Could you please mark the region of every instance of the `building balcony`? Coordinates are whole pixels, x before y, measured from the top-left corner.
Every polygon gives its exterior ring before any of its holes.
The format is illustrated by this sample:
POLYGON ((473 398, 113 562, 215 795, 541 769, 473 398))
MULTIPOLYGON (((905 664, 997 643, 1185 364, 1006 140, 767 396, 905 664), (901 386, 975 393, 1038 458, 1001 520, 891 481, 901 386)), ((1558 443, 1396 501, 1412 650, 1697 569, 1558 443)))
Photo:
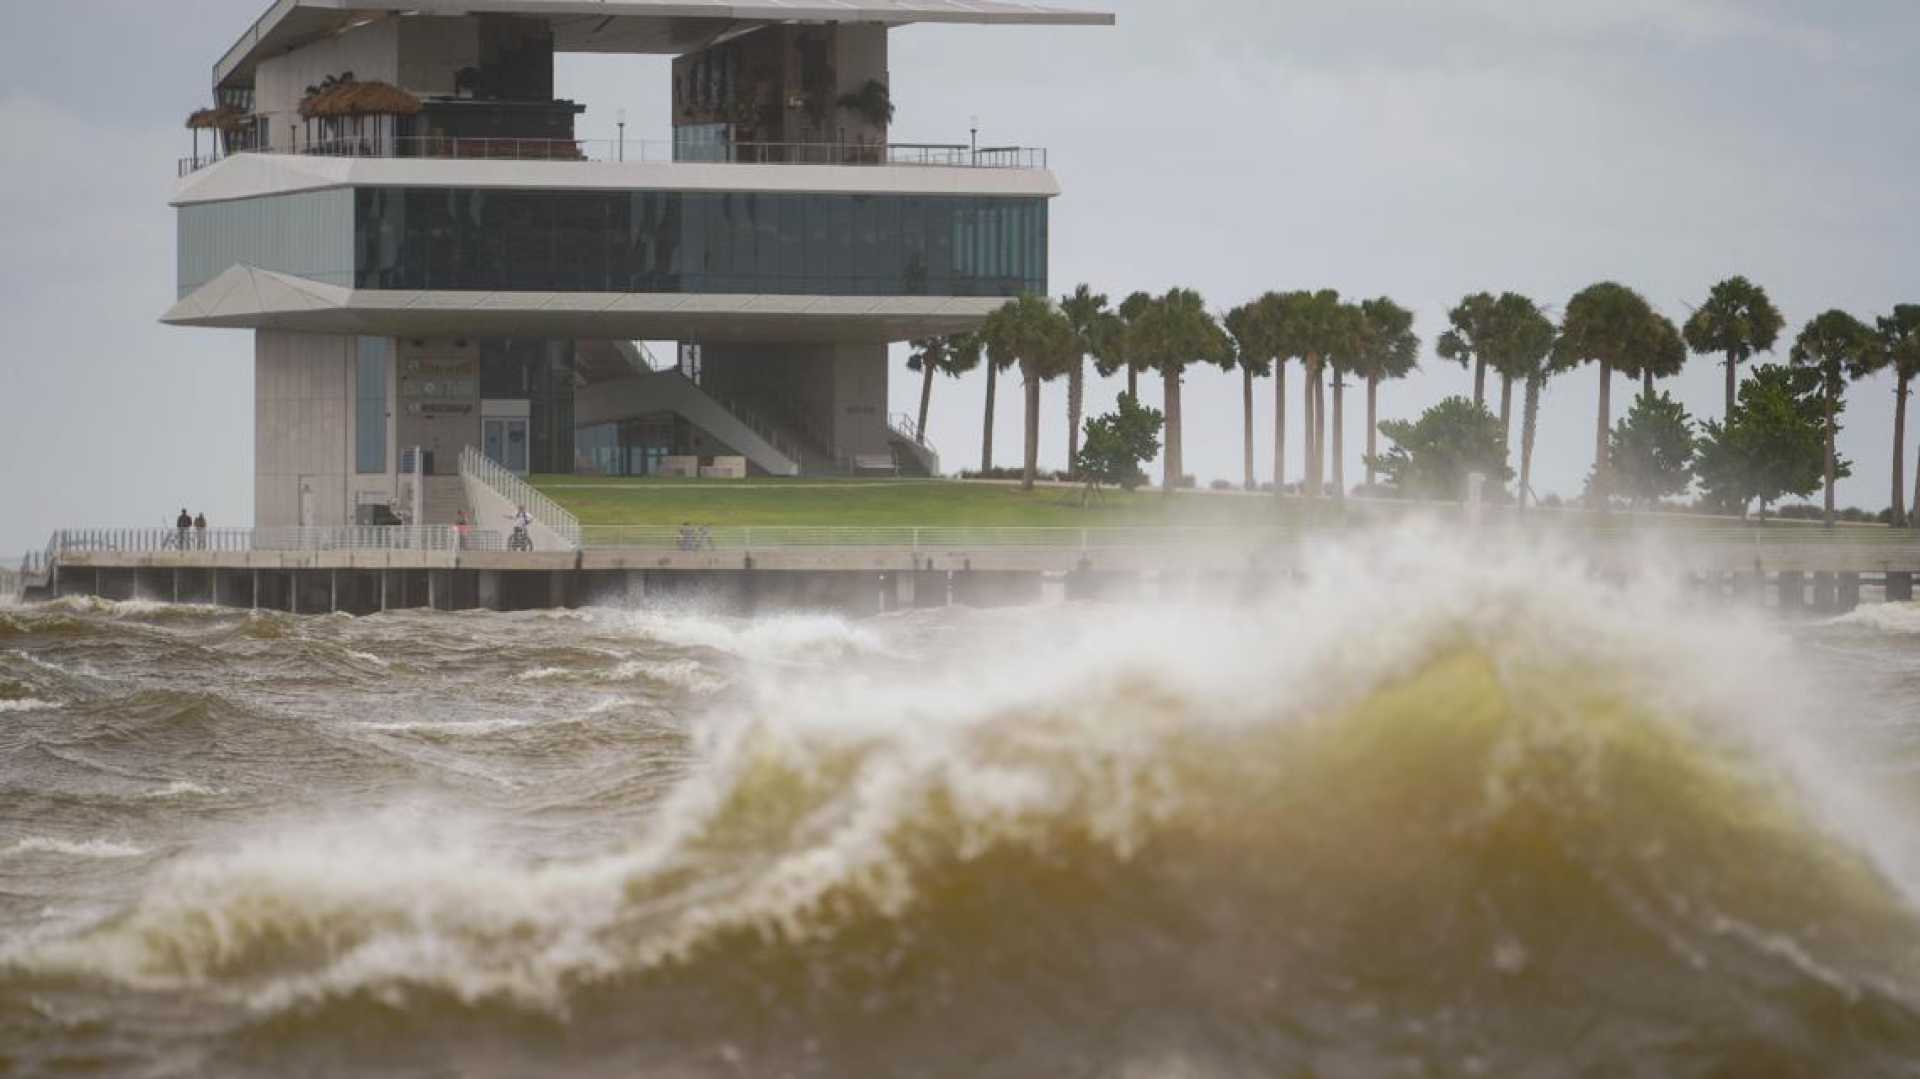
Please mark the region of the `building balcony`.
POLYGON ((178 160, 178 173, 182 178, 237 154, 263 153, 334 158, 538 162, 587 162, 967 168, 1043 170, 1049 168, 1047 149, 1024 147, 976 147, 964 144, 912 143, 816 143, 748 142, 692 147, 659 141, 514 138, 388 137, 303 142, 295 146, 192 156, 178 160))

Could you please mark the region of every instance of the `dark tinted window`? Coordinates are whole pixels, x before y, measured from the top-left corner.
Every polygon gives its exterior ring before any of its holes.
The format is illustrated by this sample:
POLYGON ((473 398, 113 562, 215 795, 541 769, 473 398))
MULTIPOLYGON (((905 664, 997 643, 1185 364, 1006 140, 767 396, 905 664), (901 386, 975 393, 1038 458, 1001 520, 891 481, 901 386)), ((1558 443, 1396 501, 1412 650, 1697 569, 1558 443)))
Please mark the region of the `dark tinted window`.
POLYGON ((510 191, 475 189, 361 189, 356 200, 356 284, 377 289, 856 295, 1006 296, 1047 291, 1047 205, 1041 198, 644 192, 510 191))

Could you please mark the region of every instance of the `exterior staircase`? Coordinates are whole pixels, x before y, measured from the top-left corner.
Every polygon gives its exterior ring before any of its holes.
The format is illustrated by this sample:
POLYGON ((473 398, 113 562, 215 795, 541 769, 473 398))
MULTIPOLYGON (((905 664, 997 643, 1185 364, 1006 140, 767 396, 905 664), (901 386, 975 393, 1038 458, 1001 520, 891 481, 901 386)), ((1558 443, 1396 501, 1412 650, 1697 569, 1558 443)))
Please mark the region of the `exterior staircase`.
POLYGON ((896 470, 902 475, 933 477, 940 475, 940 459, 937 450, 923 439, 913 418, 904 414, 896 414, 890 419, 889 432, 896 470))
POLYGON ((798 476, 808 462, 808 449, 786 429, 759 416, 738 403, 720 401, 676 371, 668 370, 597 382, 591 395, 576 399, 576 422, 581 426, 649 413, 669 412, 680 416, 738 453, 763 472, 777 476, 798 476))

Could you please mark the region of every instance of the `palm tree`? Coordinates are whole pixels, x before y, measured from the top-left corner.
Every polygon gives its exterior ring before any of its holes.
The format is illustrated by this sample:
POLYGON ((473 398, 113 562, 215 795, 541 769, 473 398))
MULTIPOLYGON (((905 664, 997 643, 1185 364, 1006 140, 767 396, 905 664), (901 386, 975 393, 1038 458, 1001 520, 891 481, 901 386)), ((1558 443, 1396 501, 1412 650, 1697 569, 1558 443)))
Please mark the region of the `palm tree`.
POLYGON ((1028 294, 1016 298, 991 314, 979 333, 988 353, 990 367, 1019 365, 1022 373, 1025 402, 1025 437, 1022 490, 1032 490, 1037 469, 1040 419, 1040 393, 1042 383, 1067 373, 1077 354, 1078 341, 1070 321, 1044 298, 1028 294))
POLYGON ((1127 393, 1138 399, 1138 374, 1145 366, 1128 355, 1126 348, 1129 329, 1153 302, 1153 297, 1146 292, 1136 291, 1124 299, 1117 309, 1102 316, 1102 349, 1093 352, 1096 372, 1104 379, 1124 369, 1127 377, 1127 393))
POLYGON ((1920 462, 1916 462, 1916 485, 1911 518, 1907 515, 1908 507, 1904 500, 1904 455, 1907 402, 1913 380, 1920 377, 1920 305, 1896 305, 1891 316, 1878 319, 1880 341, 1887 363, 1894 371, 1897 380, 1892 479, 1893 495, 1893 527, 1899 527, 1907 521, 1920 530, 1920 462))
POLYGON ((1875 364, 1873 332, 1849 313, 1835 309, 1817 316, 1803 327, 1790 353, 1790 362, 1794 367, 1817 372, 1821 381, 1825 410, 1825 486, 1824 521, 1829 528, 1835 524, 1837 405, 1847 379, 1869 373, 1875 364))
POLYGON ((1176 287, 1150 303, 1129 328, 1126 350, 1129 361, 1159 370, 1163 378, 1165 419, 1164 486, 1169 493, 1177 490, 1184 479, 1182 448, 1181 382, 1185 368, 1198 360, 1228 369, 1233 363, 1231 342, 1196 291, 1176 287))
POLYGON ((1669 318, 1652 312, 1645 335, 1634 361, 1643 382, 1643 395, 1653 398, 1655 379, 1675 377, 1683 368, 1689 353, 1680 332, 1669 318))
POLYGON ((1714 285, 1707 300, 1686 322, 1684 332, 1685 342, 1695 353, 1724 355, 1726 369, 1725 420, 1731 417, 1737 398, 1737 367, 1757 352, 1767 352, 1773 349, 1785 322, 1763 288, 1739 275, 1714 285))
MULTIPOLYGON (((1360 345, 1349 368, 1366 383, 1366 483, 1370 489, 1376 482, 1374 462, 1377 455, 1377 392, 1381 381, 1404 378, 1416 369, 1420 344, 1418 336, 1413 332, 1414 314, 1385 297, 1362 301, 1358 306, 1361 334, 1360 345)), ((1340 440, 1336 434, 1336 461, 1340 440)), ((1338 421, 1340 410, 1336 403, 1335 416, 1338 421)))
POLYGON ((1255 300, 1241 305, 1229 311, 1222 321, 1233 342, 1235 361, 1243 376, 1244 450, 1244 485, 1247 490, 1257 490, 1254 457, 1254 380, 1267 375, 1274 365, 1272 351, 1272 336, 1260 300, 1255 300))
POLYGON ((1565 370, 1591 361, 1599 366, 1598 414, 1592 499, 1599 508, 1605 510, 1610 486, 1609 450, 1611 381, 1615 370, 1637 371, 1636 356, 1644 346, 1654 313, 1645 300, 1635 291, 1611 281, 1589 286, 1569 300, 1555 347, 1555 365, 1565 370))
MULTIPOLYGON (((1516 381, 1527 382, 1544 364, 1552 348, 1555 332, 1553 324, 1529 297, 1506 291, 1495 301, 1487 349, 1487 364, 1501 379, 1500 419, 1503 449, 1510 444, 1510 438, 1513 386, 1516 381)), ((1532 407, 1538 409, 1537 387, 1529 385, 1533 392, 1532 407)), ((1528 463, 1523 452, 1523 474, 1528 463)))
POLYGON ((956 379, 979 365, 983 346, 974 334, 963 333, 954 335, 929 337, 910 342, 913 351, 908 361, 909 369, 923 375, 917 426, 914 433, 920 444, 925 445, 931 393, 936 372, 956 379))
POLYGON ((1093 293, 1088 285, 1081 283, 1072 294, 1061 298, 1059 308, 1068 320, 1074 332, 1080 355, 1071 362, 1068 372, 1068 467, 1071 471, 1077 462, 1084 400, 1085 357, 1103 352, 1112 315, 1107 306, 1107 295, 1093 293))
POLYGON ((1485 407, 1485 377, 1488 361, 1486 350, 1497 320, 1497 300, 1486 291, 1467 295, 1448 313, 1450 328, 1442 333, 1436 343, 1436 351, 1441 358, 1457 363, 1464 368, 1471 366, 1474 376, 1474 404, 1485 407))
POLYGON ((1306 376, 1303 388, 1304 436, 1304 471, 1303 494, 1318 498, 1324 491, 1326 413, 1324 372, 1325 358, 1339 348, 1348 317, 1335 290, 1328 289, 1315 292, 1291 293, 1285 306, 1287 319, 1275 338, 1284 350, 1281 355, 1300 358, 1305 364, 1306 376))
POLYGON ((991 473, 993 466, 993 446, 996 411, 997 379, 999 373, 1011 365, 1012 361, 996 358, 989 353, 985 364, 986 380, 981 463, 981 472, 983 476, 991 473))
POLYGON ((1265 326, 1275 379, 1275 427, 1274 482, 1276 495, 1283 493, 1285 485, 1286 387, 1286 366, 1289 359, 1304 358, 1305 352, 1301 345, 1304 308, 1312 303, 1312 294, 1301 291, 1282 293, 1269 291, 1256 300, 1260 320, 1265 326))

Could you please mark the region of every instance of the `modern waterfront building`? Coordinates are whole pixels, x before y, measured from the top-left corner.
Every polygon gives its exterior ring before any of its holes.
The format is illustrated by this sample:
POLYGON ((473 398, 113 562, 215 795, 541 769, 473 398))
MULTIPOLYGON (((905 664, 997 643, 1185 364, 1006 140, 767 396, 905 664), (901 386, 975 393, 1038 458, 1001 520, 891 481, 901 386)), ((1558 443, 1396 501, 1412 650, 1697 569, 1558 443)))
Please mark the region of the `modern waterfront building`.
POLYGON ((639 474, 742 461, 751 472, 782 475, 938 467, 918 433, 888 417, 888 343, 975 327, 1010 295, 1047 291, 1048 203, 1060 190, 1038 149, 892 142, 888 33, 908 23, 1111 24, 1113 16, 1003 0, 412 0, 401 9, 371 9, 352 0, 278 0, 213 67, 214 106, 194 114, 195 156, 181 163, 178 193, 178 301, 163 318, 176 326, 251 329, 255 337, 257 526, 448 521, 462 504, 456 462, 470 445, 514 472, 639 474), (554 56, 575 52, 672 54, 672 145, 581 141, 574 129, 581 105, 555 97, 554 56), (658 372, 639 341, 679 342, 679 364, 658 372))

